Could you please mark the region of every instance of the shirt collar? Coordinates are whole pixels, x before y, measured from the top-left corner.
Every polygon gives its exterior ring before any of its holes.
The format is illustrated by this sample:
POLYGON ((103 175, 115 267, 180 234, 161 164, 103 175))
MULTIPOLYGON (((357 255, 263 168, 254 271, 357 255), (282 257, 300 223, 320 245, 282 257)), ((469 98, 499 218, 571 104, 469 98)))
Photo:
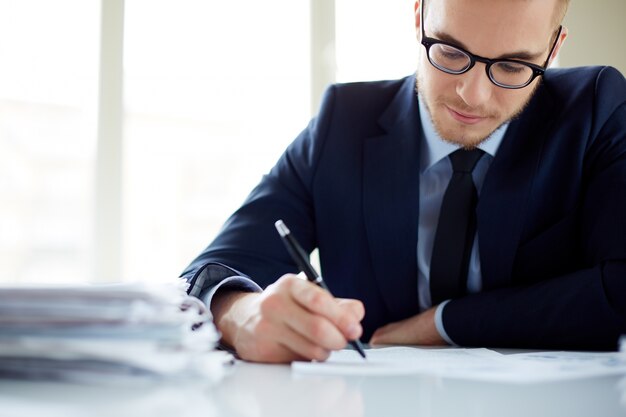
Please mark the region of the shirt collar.
MULTIPOLYGON (((461 147, 458 145, 452 144, 441 139, 434 126, 429 113, 420 95, 419 100, 419 110, 424 139, 421 143, 420 148, 420 168, 422 173, 450 154, 461 147)), ((484 151, 494 158, 508 127, 509 122, 501 126, 492 133, 489 138, 478 145, 478 148, 484 151)))

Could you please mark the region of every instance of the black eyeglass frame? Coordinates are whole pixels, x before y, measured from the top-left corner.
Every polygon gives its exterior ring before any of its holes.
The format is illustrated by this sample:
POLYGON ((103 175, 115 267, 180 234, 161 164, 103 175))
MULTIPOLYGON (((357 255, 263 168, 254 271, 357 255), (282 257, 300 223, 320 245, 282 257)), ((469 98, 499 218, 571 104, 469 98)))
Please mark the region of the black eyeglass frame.
POLYGON ((425 48, 427 57, 431 65, 443 72, 454 75, 459 75, 467 72, 473 68, 476 62, 480 62, 485 64, 485 71, 490 81, 497 86, 506 89, 519 89, 528 86, 535 78, 544 74, 547 68, 550 59, 558 42, 563 26, 559 25, 558 31, 547 58, 543 66, 519 60, 509 59, 490 59, 473 54, 454 44, 426 36, 424 26, 424 1, 421 2, 420 9, 421 43, 425 48), (526 83, 518 86, 514 86, 498 83, 491 74, 490 69, 494 64, 503 62, 526 65, 533 71, 532 75, 526 83), (458 71, 454 71, 440 66, 433 62, 430 56, 430 48, 437 44, 442 44, 456 49, 468 56, 470 62, 468 66, 462 70, 458 71))

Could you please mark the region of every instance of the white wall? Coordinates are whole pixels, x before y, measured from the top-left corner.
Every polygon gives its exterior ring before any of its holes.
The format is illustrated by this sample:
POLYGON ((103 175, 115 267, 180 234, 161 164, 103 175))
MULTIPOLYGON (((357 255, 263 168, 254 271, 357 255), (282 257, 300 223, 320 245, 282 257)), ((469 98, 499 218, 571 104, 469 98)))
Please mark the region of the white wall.
POLYGON ((560 65, 565 67, 587 65, 611 65, 619 69, 622 73, 626 75, 626 0, 572 0, 564 24, 569 28, 569 37, 560 54, 560 65))

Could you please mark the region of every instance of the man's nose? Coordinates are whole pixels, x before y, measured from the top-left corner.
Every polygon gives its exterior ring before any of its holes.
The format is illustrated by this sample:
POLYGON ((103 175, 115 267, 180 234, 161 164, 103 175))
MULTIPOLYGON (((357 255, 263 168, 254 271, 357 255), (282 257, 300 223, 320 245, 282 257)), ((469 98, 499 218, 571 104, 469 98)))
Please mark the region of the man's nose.
POLYGON ((485 71, 485 65, 481 63, 476 63, 476 65, 466 73, 460 75, 457 83, 456 90, 457 94, 461 97, 466 104, 471 107, 480 107, 490 100, 495 86, 488 77, 485 71))

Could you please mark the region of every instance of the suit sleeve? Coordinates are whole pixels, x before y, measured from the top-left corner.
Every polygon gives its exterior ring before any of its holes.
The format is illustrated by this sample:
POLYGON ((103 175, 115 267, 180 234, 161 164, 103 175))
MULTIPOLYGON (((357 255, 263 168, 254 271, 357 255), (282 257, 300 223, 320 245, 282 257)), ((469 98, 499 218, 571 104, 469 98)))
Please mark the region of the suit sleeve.
POLYGON ((180 275, 190 283, 190 291, 204 292, 230 276, 249 277, 263 289, 285 273, 297 272, 297 268, 289 256, 274 226, 275 220, 282 219, 307 252, 311 252, 317 245, 316 239, 314 211, 311 191, 317 165, 323 150, 326 132, 331 121, 334 98, 334 87, 330 87, 325 94, 319 114, 291 144, 271 170, 251 192, 242 206, 229 218, 216 238, 180 275))
POLYGON ((616 350, 620 334, 626 334, 626 81, 618 72, 610 69, 596 79, 596 95, 592 117, 595 125, 585 155, 585 185, 580 206, 580 227, 577 233, 580 244, 583 268, 529 285, 492 290, 451 301, 443 310, 443 323, 450 338, 460 345, 528 348, 616 350), (619 99, 604 100, 600 97, 611 97, 611 93, 619 99))

